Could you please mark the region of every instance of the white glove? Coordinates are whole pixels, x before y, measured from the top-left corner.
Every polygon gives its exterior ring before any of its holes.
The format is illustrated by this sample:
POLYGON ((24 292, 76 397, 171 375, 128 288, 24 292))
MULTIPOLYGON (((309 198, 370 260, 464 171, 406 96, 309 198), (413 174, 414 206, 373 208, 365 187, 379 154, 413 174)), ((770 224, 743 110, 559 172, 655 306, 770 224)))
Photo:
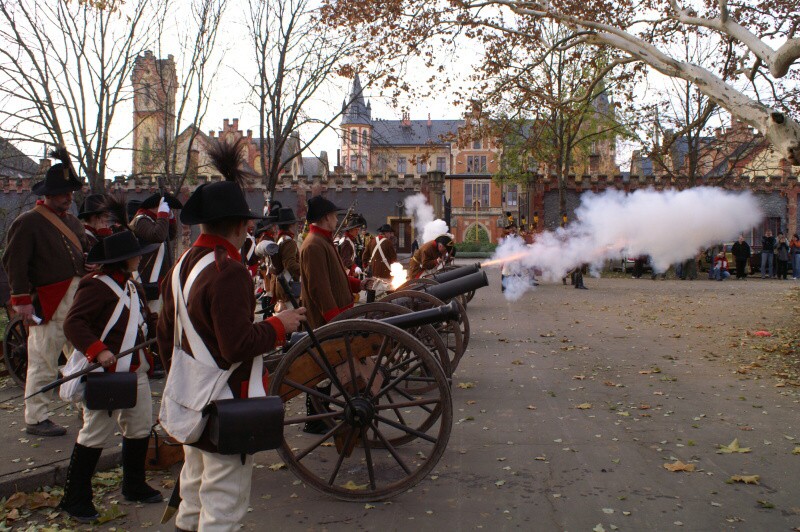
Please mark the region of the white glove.
POLYGON ((162 197, 158 206, 157 212, 160 213, 168 213, 170 212, 170 208, 167 202, 164 197, 162 197))
POLYGON ((361 268, 357 266, 356 266, 354 270, 354 274, 357 276, 361 275, 363 273, 361 268))

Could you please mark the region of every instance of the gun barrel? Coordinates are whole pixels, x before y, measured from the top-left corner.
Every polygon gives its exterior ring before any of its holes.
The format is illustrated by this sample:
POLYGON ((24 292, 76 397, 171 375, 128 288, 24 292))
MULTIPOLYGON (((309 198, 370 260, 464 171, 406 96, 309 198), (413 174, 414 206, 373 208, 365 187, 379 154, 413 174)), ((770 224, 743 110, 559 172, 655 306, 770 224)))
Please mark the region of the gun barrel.
POLYGON ((438 273, 430 276, 430 278, 440 284, 446 282, 463 277, 465 276, 479 271, 481 267, 479 263, 473 263, 475 264, 463 266, 447 271, 438 273))
POLYGON ((483 287, 488 286, 488 278, 486 272, 481 270, 437 285, 424 286, 419 289, 432 295, 443 301, 449 300, 459 295, 468 293, 483 287))

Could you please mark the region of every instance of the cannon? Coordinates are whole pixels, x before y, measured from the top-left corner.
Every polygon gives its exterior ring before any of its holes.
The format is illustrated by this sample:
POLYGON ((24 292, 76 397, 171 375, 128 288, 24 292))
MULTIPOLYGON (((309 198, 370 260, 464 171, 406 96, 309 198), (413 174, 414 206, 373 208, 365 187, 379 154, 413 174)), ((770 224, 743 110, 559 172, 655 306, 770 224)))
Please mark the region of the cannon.
MULTIPOLYGON (((28 335, 28 329, 20 316, 11 317, 10 312, 6 309, 9 319, 2 342, 3 354, 3 360, 7 373, 16 384, 24 389, 27 375, 28 357, 27 345, 28 335)), ((58 365, 63 366, 66 362, 66 355, 62 352, 59 356, 58 365)))
MULTIPOLYGON (((416 279, 411 279, 398 288, 398 290, 414 290, 421 289, 428 286, 444 283, 478 272, 482 268, 478 262, 471 265, 461 266, 448 266, 432 274, 425 275, 416 279)), ((476 290, 471 290, 458 295, 460 301, 465 308, 474 296, 476 290)))
POLYGON ((452 404, 449 379, 439 360, 422 340, 438 339, 438 333, 424 329, 444 320, 453 320, 459 313, 457 302, 417 312, 393 305, 382 304, 398 310, 384 319, 339 319, 314 330, 312 334, 295 334, 286 352, 267 355, 267 366, 270 370, 269 394, 281 396, 286 406, 283 443, 278 452, 289 470, 309 486, 340 499, 351 501, 369 501, 384 500, 409 489, 430 474, 446 448, 452 426, 452 404), (308 434, 302 431, 307 422, 322 420, 328 428, 325 434, 308 434), (316 414, 310 415, 305 410, 305 395, 310 397, 316 414))

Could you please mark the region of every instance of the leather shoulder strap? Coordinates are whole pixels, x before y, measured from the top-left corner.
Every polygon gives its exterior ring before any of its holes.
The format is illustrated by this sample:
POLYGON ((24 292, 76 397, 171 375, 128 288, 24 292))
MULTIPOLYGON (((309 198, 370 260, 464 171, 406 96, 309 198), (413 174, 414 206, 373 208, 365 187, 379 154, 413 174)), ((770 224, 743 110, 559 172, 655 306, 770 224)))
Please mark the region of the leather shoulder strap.
POLYGON ((72 230, 54 213, 47 208, 41 205, 36 205, 33 210, 41 215, 54 226, 67 238, 72 242, 78 250, 83 251, 83 247, 77 234, 72 230))

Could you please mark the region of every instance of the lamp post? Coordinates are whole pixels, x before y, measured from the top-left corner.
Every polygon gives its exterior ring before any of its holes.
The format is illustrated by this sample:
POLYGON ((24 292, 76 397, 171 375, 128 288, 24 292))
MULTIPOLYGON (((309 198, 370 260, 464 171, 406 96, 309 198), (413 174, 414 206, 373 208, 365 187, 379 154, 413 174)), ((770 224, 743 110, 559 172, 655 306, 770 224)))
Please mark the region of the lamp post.
POLYGON ((478 221, 480 204, 480 200, 476 200, 474 201, 475 211, 475 242, 477 243, 479 242, 478 229, 478 221))

